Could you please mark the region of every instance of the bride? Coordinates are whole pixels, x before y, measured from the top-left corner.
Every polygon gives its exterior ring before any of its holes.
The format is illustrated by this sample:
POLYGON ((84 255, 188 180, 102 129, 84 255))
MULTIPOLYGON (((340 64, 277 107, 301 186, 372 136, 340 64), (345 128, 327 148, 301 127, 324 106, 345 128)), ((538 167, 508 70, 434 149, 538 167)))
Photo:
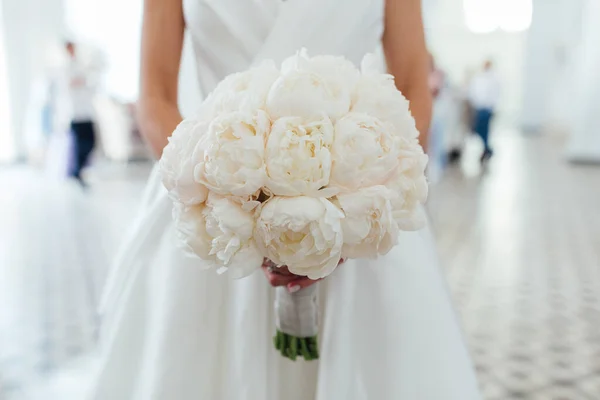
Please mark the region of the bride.
MULTIPOLYGON (((360 399, 453 400, 479 400, 475 376, 435 257, 430 231, 402 232, 398 246, 379 260, 350 260, 320 283, 320 360, 307 362, 284 359, 273 347, 273 285, 304 286, 314 283, 306 278, 272 272, 269 268, 240 280, 199 268, 200 260, 187 258, 178 250, 171 217, 171 204, 155 170, 150 178, 138 218, 111 274, 101 308, 103 314, 102 359, 87 397, 102 400, 160 399, 255 400, 356 400, 360 399)), ((398 87, 408 98, 420 132, 426 132, 430 114, 430 101, 427 83, 427 62, 419 0, 146 0, 144 11, 141 93, 139 112, 142 131, 158 158, 173 129, 182 119, 177 107, 177 85, 184 30, 190 30, 196 57, 196 66, 202 92, 207 94, 222 78, 267 58, 279 61, 305 46, 312 55, 325 54, 342 55, 358 64, 364 54, 382 49, 389 71, 395 76, 398 87)))

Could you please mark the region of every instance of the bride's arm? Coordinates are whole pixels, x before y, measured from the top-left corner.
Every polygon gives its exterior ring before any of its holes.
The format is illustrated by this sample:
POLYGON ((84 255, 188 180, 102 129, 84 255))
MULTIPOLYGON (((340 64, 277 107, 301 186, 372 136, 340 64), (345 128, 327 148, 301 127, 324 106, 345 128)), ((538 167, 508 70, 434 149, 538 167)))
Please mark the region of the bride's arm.
POLYGON ((431 96, 428 86, 428 53, 426 49, 423 29, 420 0, 387 0, 385 11, 385 28, 383 38, 384 50, 389 71, 395 78, 396 86, 410 100, 411 111, 416 121, 417 127, 420 133, 420 141, 424 149, 427 150, 428 133, 431 116, 431 96))
POLYGON ((182 118, 177 106, 179 65, 182 51, 184 29, 185 25, 183 17, 182 0, 145 0, 144 7, 142 37, 140 95, 137 112, 141 132, 156 156, 160 157, 170 135, 182 118))

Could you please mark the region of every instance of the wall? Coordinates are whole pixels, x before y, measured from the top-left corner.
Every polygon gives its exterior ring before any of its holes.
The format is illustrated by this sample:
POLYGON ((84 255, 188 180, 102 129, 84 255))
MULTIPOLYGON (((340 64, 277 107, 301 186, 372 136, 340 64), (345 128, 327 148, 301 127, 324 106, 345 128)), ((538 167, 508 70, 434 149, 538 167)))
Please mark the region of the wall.
POLYGON ((521 121, 522 128, 532 131, 538 131, 548 125, 565 125, 569 118, 571 102, 567 100, 570 86, 570 76, 573 72, 575 51, 581 38, 581 0, 535 0, 532 25, 527 35, 526 52, 526 59, 524 65, 523 95, 521 121))
POLYGON ((582 38, 580 46, 576 49, 574 58, 576 67, 573 71, 571 83, 574 89, 568 99, 573 105, 572 116, 568 129, 571 134, 569 140, 567 148, 567 155, 570 160, 575 161, 600 163, 600 47, 598 43, 600 36, 600 2, 596 0, 588 0, 584 6, 582 38))
POLYGON ((104 90, 112 96, 123 102, 131 102, 137 100, 138 86, 141 27, 142 19, 142 0, 66 0, 66 22, 74 38, 78 41, 92 46, 101 51, 104 59, 105 67, 103 74, 104 90))

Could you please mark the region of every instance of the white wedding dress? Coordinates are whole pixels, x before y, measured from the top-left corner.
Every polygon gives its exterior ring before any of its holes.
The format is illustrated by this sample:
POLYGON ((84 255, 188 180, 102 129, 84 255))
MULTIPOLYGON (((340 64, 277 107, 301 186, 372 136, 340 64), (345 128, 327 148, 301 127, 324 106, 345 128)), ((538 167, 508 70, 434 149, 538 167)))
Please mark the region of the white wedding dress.
MULTIPOLYGON (((321 356, 318 361, 288 361, 274 349, 272 339, 275 329, 273 311, 273 291, 260 271, 239 281, 199 268, 200 260, 185 257, 176 246, 171 214, 171 204, 155 169, 150 178, 139 214, 109 279, 103 303, 102 359, 97 365, 93 383, 84 397, 101 400, 310 400, 386 400, 479 400, 476 380, 448 294, 437 264, 432 238, 428 230, 401 234, 399 245, 386 256, 377 260, 350 260, 319 284, 321 315, 319 340, 321 356)), ((280 60, 305 46, 311 54, 341 54, 358 64, 365 53, 378 49, 383 28, 384 0, 184 0, 185 18, 193 40, 197 70, 202 92, 207 93, 227 74, 242 70, 265 58, 280 60)))

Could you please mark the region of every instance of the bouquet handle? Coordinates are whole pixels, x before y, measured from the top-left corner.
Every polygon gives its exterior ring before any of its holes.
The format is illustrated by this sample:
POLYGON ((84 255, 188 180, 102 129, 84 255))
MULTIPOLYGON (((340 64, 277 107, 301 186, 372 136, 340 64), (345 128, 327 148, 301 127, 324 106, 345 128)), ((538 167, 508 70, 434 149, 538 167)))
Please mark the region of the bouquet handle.
POLYGON ((275 310, 275 314, 277 331, 274 340, 275 348, 280 351, 283 356, 295 361, 297 357, 304 357, 307 361, 319 358, 317 337, 318 329, 317 283, 291 294, 285 287, 276 287, 275 310))

